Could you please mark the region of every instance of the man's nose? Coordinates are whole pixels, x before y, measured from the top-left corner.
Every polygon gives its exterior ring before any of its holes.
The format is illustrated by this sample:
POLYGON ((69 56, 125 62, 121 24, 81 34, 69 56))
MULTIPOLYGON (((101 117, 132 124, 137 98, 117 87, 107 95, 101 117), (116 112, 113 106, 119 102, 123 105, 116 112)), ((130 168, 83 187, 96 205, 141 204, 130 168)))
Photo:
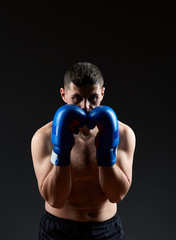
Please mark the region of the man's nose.
POLYGON ((81 109, 86 110, 84 111, 88 111, 90 107, 89 101, 87 99, 83 99, 80 104, 81 109))

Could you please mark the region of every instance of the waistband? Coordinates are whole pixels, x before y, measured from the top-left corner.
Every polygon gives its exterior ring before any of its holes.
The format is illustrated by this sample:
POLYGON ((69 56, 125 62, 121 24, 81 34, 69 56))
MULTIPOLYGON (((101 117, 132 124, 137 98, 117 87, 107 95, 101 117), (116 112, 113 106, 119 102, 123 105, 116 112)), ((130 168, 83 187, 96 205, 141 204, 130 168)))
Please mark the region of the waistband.
POLYGON ((68 225, 78 227, 89 227, 96 226, 94 227, 99 226, 104 226, 109 227, 107 226, 112 226, 113 223, 118 220, 119 222, 120 220, 119 216, 117 212, 116 213, 113 217, 107 220, 103 221, 93 221, 83 222, 67 219, 61 218, 54 215, 46 211, 45 215, 49 218, 59 223, 66 224, 68 227, 68 225))

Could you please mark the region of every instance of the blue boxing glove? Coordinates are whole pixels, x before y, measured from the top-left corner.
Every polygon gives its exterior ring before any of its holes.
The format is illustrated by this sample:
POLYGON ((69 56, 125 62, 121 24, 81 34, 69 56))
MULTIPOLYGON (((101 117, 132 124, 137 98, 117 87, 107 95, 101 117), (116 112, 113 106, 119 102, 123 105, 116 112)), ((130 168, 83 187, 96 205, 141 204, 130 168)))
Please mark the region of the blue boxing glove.
POLYGON ((98 127, 99 131, 95 139, 96 151, 96 155, 99 167, 100 166, 111 166, 115 164, 116 162, 116 155, 117 149, 119 142, 119 138, 118 121, 117 117, 113 109, 107 106, 98 106, 89 112, 87 118, 87 126, 89 129, 93 129, 96 125, 98 127))
POLYGON ((86 113, 79 107, 74 105, 68 104, 66 104, 59 108, 56 112, 53 120, 52 127, 51 141, 54 146, 53 147, 51 158, 51 162, 55 165, 62 166, 66 166, 70 164, 70 153, 72 148, 74 144, 74 138, 73 133, 77 133, 79 132, 79 128, 84 126, 86 123, 86 113))

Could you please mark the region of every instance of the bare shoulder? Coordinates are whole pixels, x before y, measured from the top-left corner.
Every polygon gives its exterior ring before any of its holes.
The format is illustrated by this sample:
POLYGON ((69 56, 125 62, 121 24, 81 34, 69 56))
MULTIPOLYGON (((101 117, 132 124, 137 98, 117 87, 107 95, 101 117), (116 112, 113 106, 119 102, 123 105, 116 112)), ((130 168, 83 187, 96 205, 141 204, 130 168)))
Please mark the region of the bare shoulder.
POLYGON ((52 126, 52 122, 50 122, 37 130, 33 136, 31 142, 31 147, 32 159, 34 167, 35 172, 37 179, 39 187, 41 186, 44 179, 49 171, 52 167, 52 165, 50 161, 50 158, 52 150, 51 137, 52 126))
POLYGON ((36 131, 32 138, 32 142, 36 142, 35 143, 42 140, 42 139, 45 140, 43 139, 47 140, 45 139, 50 138, 51 134, 52 126, 52 122, 50 122, 40 128, 36 131))
POLYGON ((135 146, 136 142, 136 139, 135 134, 131 127, 119 121, 119 148, 128 150, 134 151, 135 146))
POLYGON ((51 140, 52 122, 50 122, 48 123, 37 130, 33 136, 31 142, 31 150, 33 155, 35 155, 39 152, 44 155, 50 154, 50 152, 52 147, 51 140))

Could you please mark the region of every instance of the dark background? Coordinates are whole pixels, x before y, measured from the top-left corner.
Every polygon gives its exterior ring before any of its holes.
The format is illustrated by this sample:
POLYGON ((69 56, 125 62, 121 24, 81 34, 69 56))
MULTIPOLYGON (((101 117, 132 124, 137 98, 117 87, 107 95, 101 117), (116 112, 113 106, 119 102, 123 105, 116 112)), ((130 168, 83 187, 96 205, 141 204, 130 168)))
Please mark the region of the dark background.
POLYGON ((39 5, 0 4, 0 65, 1 93, 0 97, 1 131, 1 165, 0 184, 1 200, 0 231, 1 239, 19 239, 32 240, 37 239, 39 222, 44 210, 44 202, 39 193, 31 159, 30 145, 31 139, 36 130, 46 123, 51 121, 57 108, 63 104, 59 92, 62 83, 65 70, 70 64, 79 61, 90 61, 101 69, 105 80, 106 94, 102 104, 111 106, 116 112, 119 119, 130 126, 135 132, 137 141, 133 169, 133 182, 129 193, 119 205, 119 214, 122 220, 127 239, 129 240, 176 239, 175 226, 175 203, 176 199, 175 188, 175 147, 174 138, 175 124, 174 120, 175 110, 175 68, 176 64, 175 33, 175 18, 174 7, 170 5, 140 5, 98 4, 87 2, 83 2, 79 4, 67 4, 59 6, 43 3, 39 5))

